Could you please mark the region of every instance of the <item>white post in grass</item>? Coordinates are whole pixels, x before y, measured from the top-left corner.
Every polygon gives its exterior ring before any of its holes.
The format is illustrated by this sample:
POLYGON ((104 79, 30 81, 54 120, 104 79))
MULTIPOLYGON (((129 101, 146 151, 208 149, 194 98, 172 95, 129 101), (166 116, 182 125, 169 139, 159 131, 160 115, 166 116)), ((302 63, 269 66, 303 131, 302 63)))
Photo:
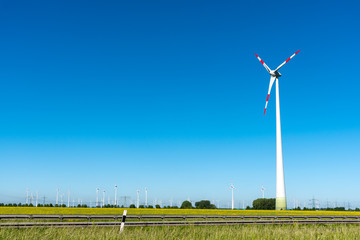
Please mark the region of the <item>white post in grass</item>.
POLYGON ((124 210, 122 218, 122 221, 120 227, 120 233, 122 233, 124 229, 125 222, 126 218, 127 210, 124 210))

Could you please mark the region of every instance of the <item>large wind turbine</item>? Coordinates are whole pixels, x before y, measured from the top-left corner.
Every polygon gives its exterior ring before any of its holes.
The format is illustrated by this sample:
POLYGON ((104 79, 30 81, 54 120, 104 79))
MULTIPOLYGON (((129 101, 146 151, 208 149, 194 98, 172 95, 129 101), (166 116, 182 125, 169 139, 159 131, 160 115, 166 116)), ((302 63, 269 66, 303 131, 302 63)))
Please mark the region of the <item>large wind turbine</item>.
POLYGON ((271 77, 270 78, 268 93, 265 106, 264 115, 266 111, 271 90, 273 84, 276 80, 276 210, 287 210, 286 202, 285 187, 284 176, 283 163, 282 148, 281 131, 280 110, 279 89, 278 78, 282 75, 278 71, 281 67, 297 54, 301 50, 299 50, 281 64, 274 70, 271 70, 261 58, 256 54, 255 54, 258 59, 269 73, 271 77))

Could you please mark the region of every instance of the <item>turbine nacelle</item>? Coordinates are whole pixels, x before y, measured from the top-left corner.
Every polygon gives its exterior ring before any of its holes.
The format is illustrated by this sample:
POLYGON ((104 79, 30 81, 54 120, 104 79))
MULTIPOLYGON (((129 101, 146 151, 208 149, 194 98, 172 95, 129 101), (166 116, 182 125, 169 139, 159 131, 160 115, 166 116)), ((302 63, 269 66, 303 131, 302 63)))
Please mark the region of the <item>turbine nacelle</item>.
POLYGON ((281 74, 277 71, 272 70, 269 72, 272 77, 277 77, 275 78, 281 77, 281 74))

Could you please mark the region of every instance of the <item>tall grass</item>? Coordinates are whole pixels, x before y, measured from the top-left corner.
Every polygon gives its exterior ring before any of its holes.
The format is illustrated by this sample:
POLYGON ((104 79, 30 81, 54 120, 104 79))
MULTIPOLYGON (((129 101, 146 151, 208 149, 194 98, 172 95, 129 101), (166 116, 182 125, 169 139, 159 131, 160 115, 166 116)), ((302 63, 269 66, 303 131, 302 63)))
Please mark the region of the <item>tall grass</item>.
POLYGON ((255 225, 251 226, 195 226, 173 227, 164 227, 126 228, 122 234, 119 234, 119 228, 106 228, 100 227, 78 228, 41 228, 19 229, 0 229, 0 239, 55 239, 59 240, 76 239, 82 239, 86 240, 95 239, 145 239, 149 240, 168 239, 261 239, 334 239, 339 240, 346 239, 360 239, 360 225, 296 225, 271 225, 259 226, 255 225))

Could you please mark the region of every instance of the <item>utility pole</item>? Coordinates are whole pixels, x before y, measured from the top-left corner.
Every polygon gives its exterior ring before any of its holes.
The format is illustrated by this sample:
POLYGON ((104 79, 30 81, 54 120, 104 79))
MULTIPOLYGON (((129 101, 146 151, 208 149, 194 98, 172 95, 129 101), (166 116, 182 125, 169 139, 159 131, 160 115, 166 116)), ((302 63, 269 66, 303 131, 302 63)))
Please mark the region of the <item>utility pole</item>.
POLYGON ((124 207, 127 207, 127 199, 129 199, 129 196, 122 196, 122 197, 124 200, 124 207))

